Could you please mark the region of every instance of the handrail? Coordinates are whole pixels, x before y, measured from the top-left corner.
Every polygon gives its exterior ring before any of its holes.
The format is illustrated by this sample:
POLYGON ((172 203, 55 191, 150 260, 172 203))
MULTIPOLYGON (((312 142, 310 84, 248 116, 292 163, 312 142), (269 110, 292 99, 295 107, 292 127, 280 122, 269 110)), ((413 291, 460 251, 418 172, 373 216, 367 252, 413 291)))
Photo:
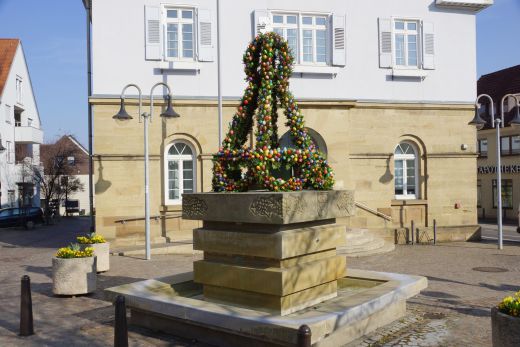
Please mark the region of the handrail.
POLYGON ((355 205, 360 208, 377 216, 389 221, 392 221, 392 217, 389 216, 373 209, 361 203, 357 202, 355 202, 355 205))
MULTIPOLYGON (((161 219, 169 219, 178 218, 182 217, 182 214, 178 213, 180 214, 176 214, 160 215, 150 216, 150 219, 158 220, 161 219)), ((145 217, 139 217, 137 218, 131 218, 118 220, 114 221, 114 223, 118 223, 125 224, 126 222, 137 221, 145 220, 145 217)))

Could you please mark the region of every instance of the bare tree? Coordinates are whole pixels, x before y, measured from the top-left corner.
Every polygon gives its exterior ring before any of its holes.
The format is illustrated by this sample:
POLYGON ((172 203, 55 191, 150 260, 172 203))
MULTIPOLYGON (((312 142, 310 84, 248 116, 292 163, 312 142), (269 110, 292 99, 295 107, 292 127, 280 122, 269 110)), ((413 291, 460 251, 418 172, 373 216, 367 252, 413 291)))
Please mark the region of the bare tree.
POLYGON ((59 214, 59 202, 64 198, 72 193, 84 190, 84 185, 74 176, 75 172, 75 167, 78 163, 78 148, 62 138, 54 143, 41 146, 40 157, 41 163, 24 165, 26 168, 25 170, 35 183, 40 185, 40 189, 41 199, 45 200, 44 209, 44 213, 47 223, 52 215, 55 211, 56 206, 53 206, 53 202, 57 202, 59 214))
MULTIPOLYGON (((84 185, 79 178, 74 176, 69 175, 61 176, 60 183, 56 193, 57 200, 60 201, 64 200, 66 204, 69 198, 69 197, 75 193, 84 191, 85 188, 84 185)), ((67 215, 67 204, 65 212, 67 215)))

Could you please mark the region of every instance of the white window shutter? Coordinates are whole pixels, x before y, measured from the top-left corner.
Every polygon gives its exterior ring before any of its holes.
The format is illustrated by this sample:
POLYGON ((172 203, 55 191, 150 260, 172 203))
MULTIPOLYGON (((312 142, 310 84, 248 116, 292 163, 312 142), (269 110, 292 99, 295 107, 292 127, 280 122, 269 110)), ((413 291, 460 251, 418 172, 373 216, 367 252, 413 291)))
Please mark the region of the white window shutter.
POLYGON ((379 62, 380 68, 392 68, 393 64, 392 45, 392 20, 385 18, 379 18, 379 62))
POLYGON ((332 65, 339 66, 345 66, 346 64, 346 16, 333 14, 332 19, 332 37, 333 41, 332 50, 332 65))
POLYGON ((270 14, 268 10, 255 10, 254 13, 254 33, 253 37, 261 33, 265 33, 271 31, 272 31, 272 27, 270 14))
POLYGON ((199 9, 198 12, 198 60, 200 61, 209 62, 214 61, 213 31, 215 27, 215 23, 212 19, 211 15, 211 11, 207 9, 199 9))
POLYGON ((423 34, 423 69, 430 70, 435 69, 435 40, 434 27, 433 23, 429 22, 423 22, 422 28, 423 34))
POLYGON ((160 18, 160 8, 156 6, 145 6, 145 60, 162 60, 161 28, 160 27, 161 23, 160 18))

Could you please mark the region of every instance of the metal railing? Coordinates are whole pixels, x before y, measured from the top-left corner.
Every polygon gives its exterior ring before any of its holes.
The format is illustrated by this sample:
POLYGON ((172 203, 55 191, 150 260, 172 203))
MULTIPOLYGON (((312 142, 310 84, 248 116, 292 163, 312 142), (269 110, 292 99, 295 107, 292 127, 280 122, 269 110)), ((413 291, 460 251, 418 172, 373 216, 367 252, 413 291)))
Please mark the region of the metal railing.
POLYGON ((366 211, 384 219, 388 221, 392 221, 392 217, 373 209, 361 203, 357 202, 355 202, 355 205, 360 208, 366 211))
MULTIPOLYGON (((180 213, 176 214, 160 215, 150 216, 150 219, 157 221, 161 219, 168 219, 181 218, 183 214, 180 213)), ((140 217, 132 218, 122 219, 114 221, 114 223, 119 223, 124 224, 128 222, 137 221, 144 221, 146 217, 142 216, 144 217, 140 217)))

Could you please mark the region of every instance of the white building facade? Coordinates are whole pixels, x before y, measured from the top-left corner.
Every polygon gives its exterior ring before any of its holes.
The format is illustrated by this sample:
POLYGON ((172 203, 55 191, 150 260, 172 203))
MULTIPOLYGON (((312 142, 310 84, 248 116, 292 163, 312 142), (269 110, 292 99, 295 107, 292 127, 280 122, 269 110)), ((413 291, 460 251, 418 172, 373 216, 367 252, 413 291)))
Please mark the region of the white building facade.
MULTIPOLYGON (((174 219, 182 201, 182 193, 211 190, 211 156, 219 146, 219 126, 225 131, 245 88, 242 58, 245 49, 258 32, 275 31, 286 38, 296 60, 290 88, 301 106, 309 132, 327 156, 336 173, 336 189, 355 189, 357 202, 364 206, 349 222, 350 226, 377 229, 390 238, 393 228, 407 226, 411 221, 420 226, 442 225, 466 232, 476 226, 476 131, 467 124, 471 119, 476 92, 476 13, 492 4, 493 0, 327 0, 319 2, 307 0, 283 0, 219 1, 219 26, 216 0, 157 0, 123 1, 83 0, 91 15, 93 87, 90 103, 93 109, 96 211, 96 225, 112 239, 140 233, 143 224, 142 129, 136 119, 126 125, 116 124, 112 117, 119 109, 119 93, 127 83, 136 83, 147 95, 154 83, 163 82, 172 87, 175 108, 182 115, 178 119, 152 122, 150 131, 152 214, 165 218, 154 225, 157 236, 167 237, 171 229, 190 229, 190 222, 174 219), (223 123, 219 124, 217 26, 220 31, 221 96, 223 101, 223 123), (126 204, 115 203, 118 194, 125 194, 129 200, 126 204)), ((135 118, 137 103, 135 89, 128 89, 127 103, 135 118)), ((286 132, 284 120, 279 119, 280 135, 286 132)), ((156 88, 155 95, 165 95, 165 89, 156 88)))
MULTIPOLYGON (((476 77, 476 23, 474 10, 481 7, 454 7, 437 5, 430 0, 372 0, 366 1, 346 0, 328 0, 324 2, 287 0, 282 1, 266 0, 242 1, 221 0, 222 93, 224 97, 238 98, 243 90, 242 54, 257 28, 266 27, 284 32, 297 56, 295 73, 292 83, 293 92, 301 99, 378 100, 416 102, 448 102, 469 103, 474 101, 476 77), (402 78, 419 77, 411 80, 402 78)), ((122 87, 131 80, 138 83, 147 92, 156 81, 164 81, 173 85, 175 97, 217 97, 216 0, 179 1, 146 0, 129 2, 121 0, 109 1, 93 0, 92 10, 93 26, 93 63, 94 77, 93 92, 95 96, 118 95, 122 87), (125 21, 117 21, 115 16, 123 12, 125 21)), ((473 2, 485 4, 490 1, 480 0, 473 2)))
POLYGON ((1 189, 0 204, 1 208, 24 206, 40 206, 40 189, 33 181, 31 175, 27 174, 27 168, 40 166, 40 145, 43 141, 43 134, 40 118, 22 45, 19 39, 0 39, 0 45, 3 56, 1 61, 0 88, 0 134, 2 145, 6 148, 0 155, 0 177, 1 189))

